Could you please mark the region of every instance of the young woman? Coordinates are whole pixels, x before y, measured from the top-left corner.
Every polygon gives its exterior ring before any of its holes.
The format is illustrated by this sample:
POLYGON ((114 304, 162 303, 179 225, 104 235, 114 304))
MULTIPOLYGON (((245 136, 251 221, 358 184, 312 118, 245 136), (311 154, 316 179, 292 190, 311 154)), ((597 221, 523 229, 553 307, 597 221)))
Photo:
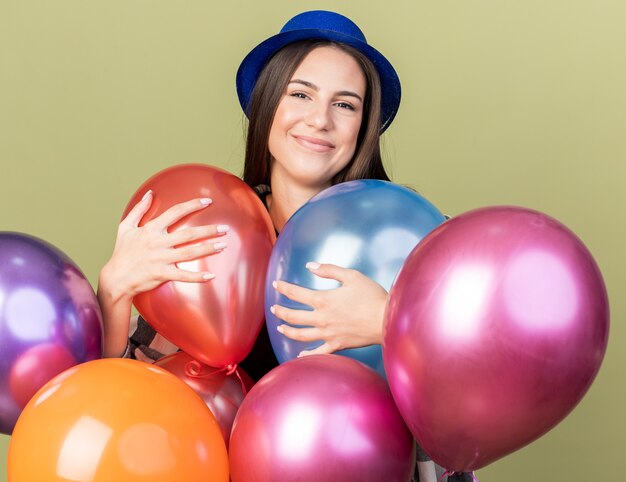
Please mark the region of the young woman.
MULTIPOLYGON (((237 73, 237 90, 242 107, 249 118, 249 122, 243 179, 262 196, 278 233, 293 213, 313 196, 333 184, 354 179, 388 179, 380 155, 379 138, 394 118, 400 102, 400 83, 393 67, 380 53, 367 44, 362 33, 350 19, 332 12, 313 11, 303 13, 290 20, 278 34, 261 43, 246 56, 237 73)), ((150 206, 153 194, 148 192, 120 224, 113 255, 100 274, 98 294, 105 320, 105 356, 121 356, 129 353, 128 336, 132 297, 167 281, 208 282, 220 273, 193 273, 177 268, 176 263, 228 249, 227 226, 206 226, 168 233, 167 228, 181 218, 199 209, 210 209, 211 199, 196 199, 177 205, 141 228, 137 225, 150 206), (214 243, 182 249, 174 249, 182 240, 216 238, 214 243)), ((294 325, 305 324, 313 328, 299 329, 285 325, 282 330, 285 335, 300 340, 325 340, 324 344, 310 353, 327 353, 344 348, 380 343, 382 319, 387 293, 379 285, 360 273, 336 266, 311 263, 308 268, 318 275, 338 279, 343 285, 335 290, 315 292, 279 281, 276 288, 287 296, 315 307, 311 313, 274 306, 276 315, 294 325)), ((141 350, 130 348, 136 356, 153 358, 176 349, 161 337, 145 333, 150 328, 140 319, 140 332, 131 339, 141 350)))
MULTIPOLYGON (((400 103, 400 84, 394 69, 384 56, 368 44, 359 28, 349 19, 333 12, 313 11, 303 13, 291 19, 278 34, 261 43, 245 57, 237 74, 237 91, 241 105, 249 120, 243 180, 261 196, 279 233, 290 216, 313 196, 331 185, 355 179, 389 179, 382 163, 379 144, 380 135, 393 120, 400 103)), ((139 222, 151 205, 152 195, 149 191, 120 224, 113 255, 100 274, 98 294, 105 321, 105 356, 132 356, 149 361, 178 349, 140 319, 128 343, 132 297, 167 281, 208 282, 220 273, 193 273, 177 268, 176 263, 228 249, 228 226, 204 226, 168 233, 167 228, 181 218, 199 209, 210 209, 211 199, 196 199, 174 206, 159 217, 138 228, 139 222), (181 241, 215 238, 215 243, 175 250, 181 241)), ((382 287, 359 272, 332 265, 319 265, 313 261, 306 266, 316 275, 340 281, 341 286, 335 290, 313 291, 279 280, 274 287, 285 296, 313 307, 313 311, 300 311, 278 306, 271 307, 277 317, 302 328, 284 325, 279 330, 286 336, 300 341, 323 340, 323 345, 303 355, 381 343, 383 313, 388 295, 382 287)), ((256 380, 276 365, 265 328, 250 355, 241 365, 256 380)), ((434 464, 420 464, 421 480, 435 480, 434 464)))

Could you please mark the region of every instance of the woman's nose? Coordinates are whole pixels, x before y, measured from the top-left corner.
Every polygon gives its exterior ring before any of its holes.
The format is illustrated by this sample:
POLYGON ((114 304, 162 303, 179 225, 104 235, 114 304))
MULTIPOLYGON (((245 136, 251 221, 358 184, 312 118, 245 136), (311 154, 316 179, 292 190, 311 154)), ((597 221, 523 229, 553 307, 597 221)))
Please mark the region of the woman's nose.
POLYGON ((308 125, 320 130, 328 130, 332 125, 332 119, 330 106, 324 103, 318 102, 311 103, 311 105, 307 113, 305 121, 308 125))

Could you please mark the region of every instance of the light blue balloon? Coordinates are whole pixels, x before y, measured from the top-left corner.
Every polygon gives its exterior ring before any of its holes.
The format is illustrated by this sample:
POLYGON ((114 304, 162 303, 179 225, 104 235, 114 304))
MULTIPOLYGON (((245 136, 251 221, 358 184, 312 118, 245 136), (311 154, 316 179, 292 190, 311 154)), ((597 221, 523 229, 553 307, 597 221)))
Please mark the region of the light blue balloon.
MULTIPOLYGON (((272 286, 273 280, 282 280, 311 289, 322 290, 338 288, 339 282, 314 276, 305 266, 308 261, 333 264, 347 268, 356 269, 375 281, 389 291, 397 274, 411 251, 428 233, 446 219, 431 203, 412 190, 390 182, 377 180, 358 180, 338 184, 321 192, 300 208, 286 223, 275 244, 269 263, 265 289, 265 314, 270 339, 275 355, 280 363, 296 358, 301 351, 309 350, 321 345, 322 341, 307 343, 291 340, 277 331, 277 326, 285 323, 271 314, 270 307, 277 304, 290 308, 311 310, 311 307, 293 301, 279 294, 272 286)), ((336 353, 356 359, 368 365, 384 376, 381 345, 344 350, 336 353)))

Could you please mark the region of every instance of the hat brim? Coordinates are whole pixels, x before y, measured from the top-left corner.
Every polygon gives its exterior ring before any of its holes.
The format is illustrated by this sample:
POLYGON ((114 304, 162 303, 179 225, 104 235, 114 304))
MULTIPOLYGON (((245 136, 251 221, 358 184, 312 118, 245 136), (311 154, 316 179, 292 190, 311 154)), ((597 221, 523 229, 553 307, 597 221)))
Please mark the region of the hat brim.
POLYGON ((401 91, 399 79, 391 63, 379 52, 368 44, 348 35, 336 31, 320 29, 300 29, 279 33, 267 39, 255 47, 243 60, 237 72, 236 81, 238 98, 244 112, 248 115, 248 106, 251 95, 261 70, 275 53, 285 46, 294 42, 302 40, 327 40, 343 43, 355 48, 362 53, 372 62, 378 73, 381 84, 381 133, 389 126, 395 117, 400 103, 401 91))

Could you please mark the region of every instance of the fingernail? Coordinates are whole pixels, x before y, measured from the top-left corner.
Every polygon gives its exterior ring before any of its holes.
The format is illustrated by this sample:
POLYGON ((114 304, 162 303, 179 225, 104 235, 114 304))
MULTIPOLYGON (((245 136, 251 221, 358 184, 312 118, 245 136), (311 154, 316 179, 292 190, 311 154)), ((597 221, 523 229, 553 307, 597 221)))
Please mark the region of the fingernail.
POLYGON ((151 195, 152 195, 152 190, 148 190, 143 196, 141 200, 143 201, 144 200, 151 195))
POLYGON ((223 242, 213 243, 213 249, 217 251, 219 250, 223 250, 227 245, 227 244, 223 242))
POLYGON ((217 228, 217 232, 220 233, 225 233, 229 231, 230 230, 230 226, 226 225, 218 225, 217 228))
POLYGON ((203 279, 206 280, 210 280, 215 278, 215 274, 211 273, 204 273, 202 276, 203 279))
POLYGON ((284 329, 282 325, 278 325, 277 327, 277 331, 282 334, 283 332, 284 334, 284 329))
MULTIPOLYGON (((272 305, 270 308, 270 312, 273 314, 275 314, 275 305, 272 305)), ((280 329, 278 330, 281 331, 280 329)), ((280 328, 280 326, 278 327, 280 328)))
POLYGON ((275 279, 272 283, 273 288, 276 289, 277 289, 277 282, 275 279))
POLYGON ((200 202, 202 205, 206 206, 212 203, 212 199, 208 198, 202 198, 201 197, 200 202))
POLYGON ((307 263, 306 264, 306 268, 311 270, 315 270, 319 268, 320 268, 320 264, 316 262, 309 262, 307 263))

